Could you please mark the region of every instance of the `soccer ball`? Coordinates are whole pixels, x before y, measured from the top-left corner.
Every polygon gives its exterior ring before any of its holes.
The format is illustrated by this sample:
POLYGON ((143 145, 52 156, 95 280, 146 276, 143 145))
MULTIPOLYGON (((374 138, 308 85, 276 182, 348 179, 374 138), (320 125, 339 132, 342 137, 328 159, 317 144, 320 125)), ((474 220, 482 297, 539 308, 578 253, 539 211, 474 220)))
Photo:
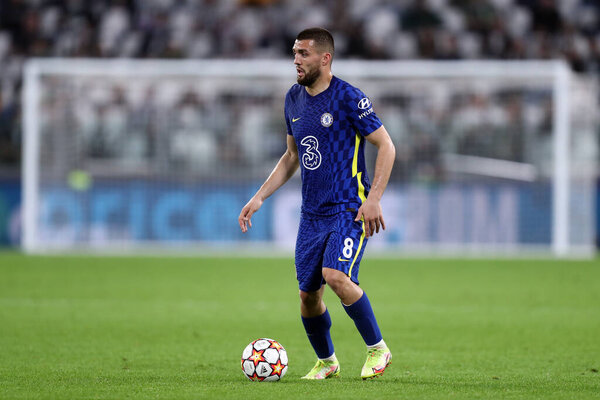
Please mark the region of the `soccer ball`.
POLYGON ((254 341, 247 345, 242 354, 241 363, 241 367, 244 374, 248 379, 255 381, 277 381, 281 379, 287 371, 288 365, 288 359, 287 352, 280 343, 272 339, 266 338, 262 338, 254 341))

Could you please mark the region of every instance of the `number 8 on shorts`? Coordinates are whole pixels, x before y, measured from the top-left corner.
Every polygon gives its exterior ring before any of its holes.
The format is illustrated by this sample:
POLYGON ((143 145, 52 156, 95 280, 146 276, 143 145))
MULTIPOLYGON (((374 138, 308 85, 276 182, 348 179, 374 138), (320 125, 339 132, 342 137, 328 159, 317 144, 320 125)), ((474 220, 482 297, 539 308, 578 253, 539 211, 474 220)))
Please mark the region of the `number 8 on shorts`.
POLYGON ((354 242, 352 238, 347 237, 344 241, 344 246, 342 250, 343 257, 348 258, 348 259, 352 257, 353 250, 353 246, 354 242))

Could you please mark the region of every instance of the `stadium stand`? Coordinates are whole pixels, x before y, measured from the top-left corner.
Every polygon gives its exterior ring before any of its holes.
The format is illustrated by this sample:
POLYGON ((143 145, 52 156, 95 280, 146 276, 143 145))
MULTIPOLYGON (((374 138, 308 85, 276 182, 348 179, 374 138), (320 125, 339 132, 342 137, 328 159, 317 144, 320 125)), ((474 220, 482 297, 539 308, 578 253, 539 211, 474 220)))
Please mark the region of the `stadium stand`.
MULTIPOLYGON (((21 123, 20 95, 23 63, 29 57, 170 58, 280 58, 288 56, 295 33, 307 26, 326 26, 335 34, 338 56, 346 58, 375 59, 566 59, 575 72, 595 74, 600 73, 600 3, 593 0, 420 0, 401 2, 386 0, 317 1, 269 0, 22 0, 0 0, 0 170, 15 170, 20 162, 21 123)), ((186 125, 201 124, 202 113, 194 113, 192 109, 201 107, 201 100, 188 93, 179 100, 174 110, 178 116, 181 135, 185 136, 186 125)), ((454 123, 469 123, 469 110, 487 108, 486 99, 467 99, 456 114, 465 116, 454 123)), ((434 135, 422 134, 413 145, 431 149, 420 153, 432 158, 439 146, 434 135)), ((96 115, 108 115, 117 135, 119 128, 119 108, 106 103, 96 109, 96 115)), ((141 131, 148 122, 142 115, 151 115, 152 93, 148 93, 146 108, 142 105, 134 114, 142 117, 136 120, 141 131)), ((519 109, 508 101, 503 117, 507 124, 519 116, 519 109)), ((100 157, 105 152, 115 151, 108 142, 95 144, 90 151, 100 157)), ((196 150, 210 156, 218 143, 202 142, 196 150)), ((510 150, 511 157, 518 161, 522 150, 517 143, 510 150)), ((123 103, 116 88, 111 101, 114 106, 123 103)), ((461 141, 462 153, 469 154, 469 137, 461 141)), ((182 152, 190 150, 185 139, 180 147, 182 152)), ((90 129, 99 129, 91 118, 90 129)), ((258 156, 248 153, 249 161, 258 156)))

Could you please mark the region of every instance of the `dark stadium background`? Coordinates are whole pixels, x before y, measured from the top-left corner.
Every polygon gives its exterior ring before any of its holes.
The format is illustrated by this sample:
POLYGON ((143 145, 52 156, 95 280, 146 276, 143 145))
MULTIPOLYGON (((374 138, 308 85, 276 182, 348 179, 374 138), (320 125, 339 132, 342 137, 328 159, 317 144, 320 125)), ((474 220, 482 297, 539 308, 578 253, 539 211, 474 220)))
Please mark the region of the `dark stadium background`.
POLYGON ((237 58, 288 58, 295 33, 308 26, 325 26, 333 32, 337 46, 337 57, 363 59, 421 59, 425 60, 474 59, 508 60, 513 59, 565 59, 576 73, 594 75, 600 73, 600 2, 593 0, 440 0, 390 1, 382 0, 324 1, 262 0, 115 0, 111 1, 95 0, 0 0, 0 246, 18 246, 20 232, 19 209, 21 200, 20 175, 22 126, 20 97, 23 65, 29 57, 160 58, 178 59, 237 58))

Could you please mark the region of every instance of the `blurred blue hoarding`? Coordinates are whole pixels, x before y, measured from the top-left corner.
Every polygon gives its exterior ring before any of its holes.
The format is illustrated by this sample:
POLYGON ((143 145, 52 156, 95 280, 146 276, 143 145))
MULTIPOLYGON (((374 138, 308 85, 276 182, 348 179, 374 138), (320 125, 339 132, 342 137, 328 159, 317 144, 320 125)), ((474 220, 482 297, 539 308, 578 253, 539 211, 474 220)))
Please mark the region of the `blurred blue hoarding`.
MULTIPOLYGON (((249 234, 242 235, 236 222, 240 209, 254 193, 259 184, 229 185, 153 183, 141 181, 133 182, 96 182, 89 190, 79 191, 60 186, 42 188, 39 236, 43 243, 64 244, 82 241, 97 244, 104 242, 156 241, 170 243, 202 241, 206 242, 271 241, 286 247, 293 247, 299 218, 300 196, 296 186, 292 184, 275 193, 252 218, 253 226, 249 234)), ((390 186, 383 199, 384 214, 388 228, 384 235, 377 235, 372 241, 376 247, 392 247, 398 245, 445 244, 549 244, 551 240, 551 217, 550 186, 546 184, 535 185, 501 184, 458 184, 433 186, 407 185, 390 186)))
POLYGON ((21 185, 19 180, 13 179, 11 180, 0 180, 0 246, 15 246, 19 244, 20 238, 20 221, 21 185))

